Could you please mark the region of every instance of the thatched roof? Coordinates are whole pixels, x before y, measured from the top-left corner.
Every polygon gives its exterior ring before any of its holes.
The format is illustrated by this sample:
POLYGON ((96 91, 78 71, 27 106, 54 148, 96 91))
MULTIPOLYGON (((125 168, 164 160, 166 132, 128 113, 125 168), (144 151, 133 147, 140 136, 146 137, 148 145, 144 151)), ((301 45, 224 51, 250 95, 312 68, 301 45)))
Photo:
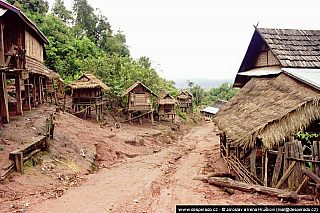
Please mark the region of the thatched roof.
POLYGON ((157 97, 159 96, 155 93, 145 85, 141 82, 139 81, 138 81, 131 86, 125 91, 121 94, 121 98, 122 97, 132 91, 132 90, 140 85, 144 87, 146 89, 152 94, 157 97))
POLYGON ((82 76, 70 84, 66 86, 66 88, 77 89, 83 89, 96 88, 100 88, 104 90, 109 90, 111 89, 100 80, 92 74, 83 74, 82 76))
POLYGON ((181 91, 177 97, 177 99, 188 99, 193 97, 191 93, 188 91, 186 90, 182 90, 184 91, 181 91))
POLYGON ((31 73, 32 73, 44 75, 49 78, 52 79, 58 79, 62 77, 57 73, 52 70, 48 69, 42 62, 38 60, 28 56, 26 56, 26 68, 30 74, 31 73))
POLYGON ((168 93, 166 92, 162 93, 157 99, 157 103, 161 105, 166 104, 175 104, 176 102, 175 98, 168 93))
POLYGON ((253 147, 258 139, 260 139, 263 147, 270 148, 274 145, 280 144, 290 136, 294 135, 299 131, 303 131, 314 121, 320 118, 320 110, 319 106, 320 92, 312 88, 305 85, 283 73, 278 76, 271 78, 269 77, 253 78, 226 104, 219 110, 214 119, 219 128, 225 132, 229 140, 236 145, 247 147, 253 147))
POLYGON ((233 86, 241 87, 250 80, 251 76, 259 76, 274 75, 283 72, 283 68, 307 69, 320 69, 320 30, 309 30, 287 29, 278 29, 256 28, 253 35, 244 58, 240 67, 233 86), (257 65, 256 62, 262 57, 265 61, 265 65, 261 64, 257 65))

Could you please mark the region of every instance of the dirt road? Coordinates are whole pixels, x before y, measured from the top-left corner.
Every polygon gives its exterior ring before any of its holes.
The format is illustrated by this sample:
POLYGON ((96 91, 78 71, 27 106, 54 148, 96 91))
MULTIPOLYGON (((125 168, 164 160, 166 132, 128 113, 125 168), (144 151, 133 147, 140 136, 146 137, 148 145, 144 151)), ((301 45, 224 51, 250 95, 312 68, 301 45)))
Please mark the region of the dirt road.
POLYGON ((227 171, 227 169, 219 154, 219 139, 216 135, 215 127, 213 123, 209 123, 193 128, 191 131, 171 146, 151 155, 140 156, 130 159, 125 163, 102 169, 99 173, 95 174, 89 175, 87 180, 82 186, 68 190, 63 196, 57 199, 51 199, 37 205, 28 207, 28 212, 175 212, 175 204, 245 204, 249 205, 264 204, 283 204, 279 200, 261 195, 245 193, 236 190, 235 195, 230 195, 220 189, 197 180, 197 177, 205 175, 211 172, 227 171))

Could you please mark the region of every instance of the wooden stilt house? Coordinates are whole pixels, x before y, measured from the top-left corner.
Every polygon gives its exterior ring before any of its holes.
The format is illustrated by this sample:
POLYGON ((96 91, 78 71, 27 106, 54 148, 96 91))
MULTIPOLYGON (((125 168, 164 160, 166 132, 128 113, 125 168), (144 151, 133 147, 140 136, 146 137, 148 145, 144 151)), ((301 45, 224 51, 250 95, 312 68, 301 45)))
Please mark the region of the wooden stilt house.
POLYGON ((185 90, 183 91, 181 91, 177 97, 178 105, 181 112, 192 113, 193 111, 193 107, 192 100, 193 96, 192 95, 189 91, 185 90))
POLYGON ((152 104, 151 95, 155 95, 153 96, 158 97, 158 95, 156 94, 150 89, 141 82, 139 81, 138 81, 135 83, 125 91, 122 93, 121 97, 124 97, 127 93, 128 95, 128 119, 132 119, 132 115, 137 112, 143 114, 139 116, 140 123, 142 123, 141 116, 144 114, 148 114, 149 118, 153 124, 153 110, 152 104))
POLYGON ((319 197, 318 188, 320 173, 319 148, 319 138, 314 138, 314 141, 306 141, 298 136, 301 132, 305 134, 319 133, 320 127, 320 51, 318 47, 320 42, 320 30, 297 30, 256 28, 246 54, 236 77, 234 85, 240 87, 240 91, 219 110, 214 119, 221 131, 220 138, 221 154, 229 165, 241 179, 250 184, 258 184, 278 188, 286 188, 302 194, 315 194, 319 197), (306 167, 312 164, 312 170, 306 167))
POLYGON ((159 122, 161 118, 162 117, 172 118, 172 122, 175 122, 175 117, 176 113, 175 109, 176 101, 174 97, 169 94, 165 92, 164 92, 157 98, 157 102, 159 106, 159 122))
POLYGON ((3 1, 0 1, 0 93, 1 115, 2 122, 9 122, 9 107, 8 102, 7 79, 14 79, 16 105, 15 114, 20 115, 23 113, 23 108, 30 110, 32 105, 35 106, 42 103, 46 91, 44 91, 44 81, 51 79, 52 75, 53 71, 47 69, 43 64, 45 50, 44 45, 50 43, 47 39, 37 27, 34 23, 33 23, 18 9, 3 1))
POLYGON ((65 87, 72 90, 72 113, 77 114, 83 113, 85 118, 88 115, 90 115, 92 110, 95 110, 96 120, 98 121, 103 119, 103 107, 104 103, 103 96, 104 95, 103 91, 107 91, 111 89, 92 74, 84 74, 76 80, 70 84, 65 87))

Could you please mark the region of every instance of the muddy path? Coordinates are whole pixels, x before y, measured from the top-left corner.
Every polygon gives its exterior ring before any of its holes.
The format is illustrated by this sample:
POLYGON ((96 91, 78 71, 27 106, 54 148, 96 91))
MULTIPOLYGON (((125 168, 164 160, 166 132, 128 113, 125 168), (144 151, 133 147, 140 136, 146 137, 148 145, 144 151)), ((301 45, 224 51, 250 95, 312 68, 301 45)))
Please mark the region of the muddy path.
POLYGON ((187 134, 171 146, 153 154, 135 157, 130 159, 125 163, 116 165, 102 169, 96 174, 89 175, 87 180, 82 186, 70 189, 61 197, 57 199, 51 199, 30 207, 27 212, 175 212, 175 205, 180 204, 211 204, 215 205, 222 204, 237 205, 241 204, 252 205, 284 204, 278 200, 263 195, 244 193, 236 190, 234 195, 230 195, 218 188, 202 182, 196 179, 211 172, 219 172, 228 171, 219 154, 219 139, 217 135, 216 128, 213 123, 208 123, 203 125, 195 127, 187 134))

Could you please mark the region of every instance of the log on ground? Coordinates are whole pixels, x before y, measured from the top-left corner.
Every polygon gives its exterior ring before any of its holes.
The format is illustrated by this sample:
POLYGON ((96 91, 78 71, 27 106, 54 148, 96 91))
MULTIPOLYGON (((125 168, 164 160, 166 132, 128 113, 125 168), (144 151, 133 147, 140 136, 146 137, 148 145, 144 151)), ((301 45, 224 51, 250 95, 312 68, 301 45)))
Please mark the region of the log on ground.
POLYGON ((280 199, 291 202, 297 202, 298 198, 299 198, 296 192, 289 192, 285 190, 277 189, 269 187, 266 187, 258 185, 249 184, 242 182, 233 180, 229 178, 223 177, 211 177, 207 180, 209 184, 221 187, 227 187, 242 191, 253 193, 255 192, 266 195, 271 196, 275 196, 280 199))

